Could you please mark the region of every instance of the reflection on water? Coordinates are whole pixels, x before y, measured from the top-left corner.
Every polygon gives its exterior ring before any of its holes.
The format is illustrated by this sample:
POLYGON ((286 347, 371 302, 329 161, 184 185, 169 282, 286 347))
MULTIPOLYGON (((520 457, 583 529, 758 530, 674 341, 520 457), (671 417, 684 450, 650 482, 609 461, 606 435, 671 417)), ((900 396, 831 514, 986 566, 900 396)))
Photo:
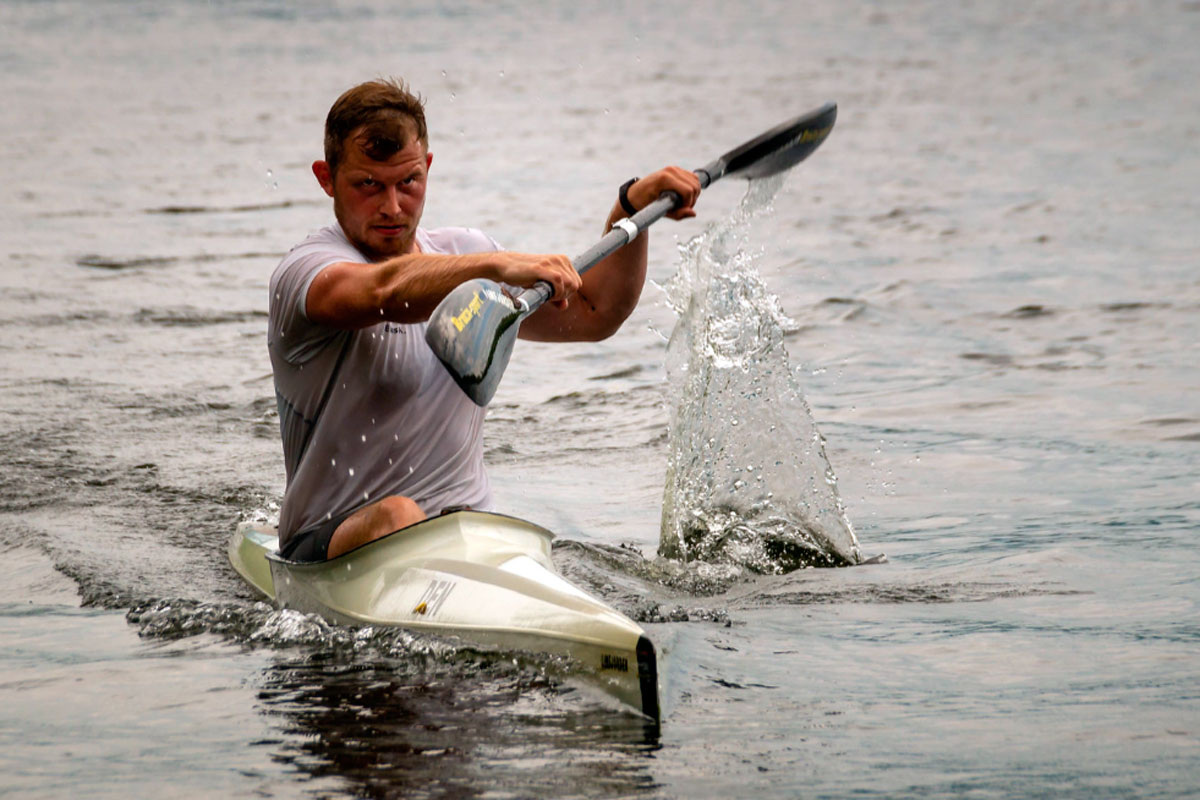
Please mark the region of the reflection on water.
POLYGON ((276 720, 283 737, 256 743, 271 750, 274 759, 316 779, 339 777, 349 795, 367 797, 473 797, 482 796, 561 797, 568 786, 573 797, 638 796, 657 788, 649 770, 650 756, 660 748, 657 730, 632 714, 619 714, 591 704, 571 704, 568 697, 574 690, 504 660, 480 657, 470 670, 460 661, 452 671, 430 663, 428 671, 400 661, 311 656, 279 659, 261 674, 258 695, 261 712, 276 720))

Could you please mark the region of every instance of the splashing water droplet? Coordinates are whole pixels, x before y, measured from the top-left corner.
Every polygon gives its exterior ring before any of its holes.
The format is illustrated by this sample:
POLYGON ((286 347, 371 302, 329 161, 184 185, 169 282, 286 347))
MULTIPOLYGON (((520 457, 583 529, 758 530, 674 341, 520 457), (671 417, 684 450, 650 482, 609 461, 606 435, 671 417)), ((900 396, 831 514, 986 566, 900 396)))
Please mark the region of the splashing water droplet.
POLYGON ((680 272, 664 285, 669 304, 679 317, 668 344, 667 367, 672 406, 668 442, 668 475, 664 494, 660 554, 670 558, 736 565, 761 573, 780 573, 806 566, 832 566, 857 563, 861 559, 856 538, 843 508, 821 438, 800 388, 801 371, 790 368, 783 333, 796 328, 759 275, 754 263, 766 255, 762 248, 748 249, 751 218, 768 207, 783 178, 753 181, 741 208, 727 222, 715 224, 681 247, 680 272))

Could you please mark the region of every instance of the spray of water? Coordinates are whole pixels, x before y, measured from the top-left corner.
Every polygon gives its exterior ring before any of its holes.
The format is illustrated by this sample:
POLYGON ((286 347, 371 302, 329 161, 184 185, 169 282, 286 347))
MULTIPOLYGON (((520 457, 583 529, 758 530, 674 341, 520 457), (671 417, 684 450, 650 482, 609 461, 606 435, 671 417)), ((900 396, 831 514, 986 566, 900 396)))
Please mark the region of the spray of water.
POLYGON ((716 224, 683 246, 680 270, 664 287, 678 319, 668 347, 667 368, 672 400, 668 463, 659 554, 670 559, 737 565, 760 573, 779 574, 803 567, 852 565, 862 561, 857 541, 844 509, 824 445, 783 346, 784 331, 794 327, 760 277, 747 239, 752 218, 769 208, 784 179, 779 176, 753 182, 740 207, 728 220, 716 224))

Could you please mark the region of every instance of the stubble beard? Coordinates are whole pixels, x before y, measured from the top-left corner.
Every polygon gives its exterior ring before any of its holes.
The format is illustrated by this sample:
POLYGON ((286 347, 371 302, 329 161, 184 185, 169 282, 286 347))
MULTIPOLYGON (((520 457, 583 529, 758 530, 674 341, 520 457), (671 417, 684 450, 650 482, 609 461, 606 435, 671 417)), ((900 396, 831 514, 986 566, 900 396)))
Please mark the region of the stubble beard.
POLYGON ((340 202, 335 199, 334 206, 335 216, 343 232, 353 245, 367 258, 370 263, 380 263, 391 258, 416 252, 416 221, 413 222, 413 227, 403 239, 390 240, 396 243, 394 247, 390 247, 385 251, 374 248, 367 242, 365 237, 370 233, 369 225, 362 235, 346 224, 344 211, 340 202))

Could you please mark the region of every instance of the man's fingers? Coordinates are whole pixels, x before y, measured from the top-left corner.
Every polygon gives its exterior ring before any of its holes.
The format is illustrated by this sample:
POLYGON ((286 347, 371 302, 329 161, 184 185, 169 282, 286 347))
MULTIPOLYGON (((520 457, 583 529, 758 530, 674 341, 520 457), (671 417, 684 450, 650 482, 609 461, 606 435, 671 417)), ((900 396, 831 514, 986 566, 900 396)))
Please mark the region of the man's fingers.
POLYGON ((692 208, 698 199, 701 191, 699 179, 693 172, 675 166, 671 166, 655 172, 643 179, 655 198, 665 192, 670 191, 676 193, 680 198, 680 206, 667 215, 672 219, 678 220, 696 216, 692 208))
POLYGON ((542 266, 546 271, 546 277, 555 289, 552 299, 561 308, 565 308, 566 300, 568 296, 578 290, 582 284, 581 276, 574 269, 569 258, 564 255, 549 256, 542 266))

